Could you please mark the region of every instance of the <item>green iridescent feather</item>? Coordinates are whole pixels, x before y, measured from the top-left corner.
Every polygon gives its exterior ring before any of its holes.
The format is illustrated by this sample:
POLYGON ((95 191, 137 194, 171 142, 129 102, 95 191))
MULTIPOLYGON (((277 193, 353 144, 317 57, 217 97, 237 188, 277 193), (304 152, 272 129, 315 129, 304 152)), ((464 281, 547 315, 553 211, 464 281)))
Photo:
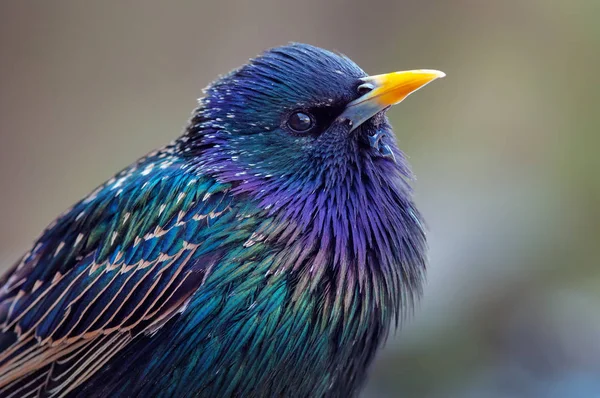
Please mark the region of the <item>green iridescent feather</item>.
POLYGON ((385 119, 365 124, 360 133, 343 142, 333 121, 319 136, 297 136, 280 131, 281 115, 310 100, 324 108, 323 117, 333 119, 355 91, 356 81, 365 74, 348 59, 310 46, 293 45, 272 50, 209 88, 184 135, 170 145, 143 158, 108 181, 50 225, 20 262, 4 276, 0 293, 0 396, 74 396, 91 397, 136 396, 197 396, 218 397, 317 396, 346 397, 355 393, 364 379, 367 368, 391 326, 419 293, 424 269, 424 237, 421 220, 411 198, 409 169, 389 134, 385 138, 399 162, 381 161, 368 145, 368 134, 391 129, 385 119))

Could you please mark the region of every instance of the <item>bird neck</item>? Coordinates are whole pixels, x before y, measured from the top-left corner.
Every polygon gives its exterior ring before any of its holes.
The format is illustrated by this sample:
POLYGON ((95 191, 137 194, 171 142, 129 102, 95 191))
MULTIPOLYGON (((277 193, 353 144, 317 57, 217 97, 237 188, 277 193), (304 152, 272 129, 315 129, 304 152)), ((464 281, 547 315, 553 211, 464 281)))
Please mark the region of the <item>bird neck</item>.
POLYGON ((409 184, 412 174, 401 153, 397 152, 397 163, 381 159, 375 160, 357 147, 346 156, 326 159, 326 164, 306 164, 300 168, 261 172, 257 167, 250 173, 247 166, 223 149, 228 140, 219 138, 218 132, 199 127, 204 122, 201 116, 195 116, 181 144, 194 159, 196 171, 232 186, 232 194, 252 201, 271 222, 263 224, 252 237, 253 241, 274 242, 284 247, 277 262, 280 271, 295 271, 299 277, 295 295, 302 295, 306 289, 332 292, 332 302, 351 307, 353 302, 382 310, 380 316, 386 320, 402 318, 403 310, 410 309, 413 301, 420 293, 425 267, 425 239, 423 223, 412 199, 412 191, 409 184))

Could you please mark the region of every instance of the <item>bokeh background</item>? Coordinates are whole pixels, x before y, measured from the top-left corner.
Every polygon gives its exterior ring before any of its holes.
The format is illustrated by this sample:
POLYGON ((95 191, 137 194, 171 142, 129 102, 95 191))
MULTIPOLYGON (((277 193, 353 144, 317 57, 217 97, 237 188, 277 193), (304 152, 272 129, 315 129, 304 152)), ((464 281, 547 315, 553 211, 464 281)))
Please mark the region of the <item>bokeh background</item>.
POLYGON ((9 267, 41 231, 60 212, 137 157, 179 135, 206 84, 266 48, 292 41, 306 42, 345 53, 372 74, 419 67, 444 70, 448 75, 389 112, 402 148, 408 153, 418 178, 415 187, 418 202, 428 221, 431 258, 425 295, 414 315, 380 353, 362 397, 600 397, 600 93, 600 2, 596 0, 448 1, 351 0, 175 2, 152 0, 102 1, 0 1, 0 268, 9 267))

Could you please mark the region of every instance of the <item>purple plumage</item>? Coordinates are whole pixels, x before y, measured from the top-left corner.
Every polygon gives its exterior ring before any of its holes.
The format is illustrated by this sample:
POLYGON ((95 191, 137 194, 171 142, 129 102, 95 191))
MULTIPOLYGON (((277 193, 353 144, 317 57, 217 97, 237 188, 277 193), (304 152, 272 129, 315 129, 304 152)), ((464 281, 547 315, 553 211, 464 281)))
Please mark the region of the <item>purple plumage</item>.
POLYGON ((272 49, 209 86, 184 134, 171 144, 134 163, 65 213, 43 233, 31 250, 3 279, 0 294, 0 395, 30 396, 192 396, 223 397, 312 396, 345 397, 357 392, 376 351, 391 328, 420 293, 425 269, 425 237, 421 217, 412 200, 410 167, 396 144, 385 110, 443 73, 426 69, 369 77, 348 58, 309 45, 294 44, 272 49))

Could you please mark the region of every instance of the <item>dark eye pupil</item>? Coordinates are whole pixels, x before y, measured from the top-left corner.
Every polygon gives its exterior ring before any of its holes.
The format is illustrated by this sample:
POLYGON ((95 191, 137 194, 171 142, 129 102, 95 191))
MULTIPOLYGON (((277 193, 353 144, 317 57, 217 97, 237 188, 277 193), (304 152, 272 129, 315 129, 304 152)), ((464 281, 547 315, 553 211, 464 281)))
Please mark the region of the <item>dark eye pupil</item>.
POLYGON ((304 132, 308 130, 312 127, 313 123, 312 118, 308 114, 301 112, 296 112, 289 117, 288 121, 288 125, 293 131, 298 132, 304 132))

